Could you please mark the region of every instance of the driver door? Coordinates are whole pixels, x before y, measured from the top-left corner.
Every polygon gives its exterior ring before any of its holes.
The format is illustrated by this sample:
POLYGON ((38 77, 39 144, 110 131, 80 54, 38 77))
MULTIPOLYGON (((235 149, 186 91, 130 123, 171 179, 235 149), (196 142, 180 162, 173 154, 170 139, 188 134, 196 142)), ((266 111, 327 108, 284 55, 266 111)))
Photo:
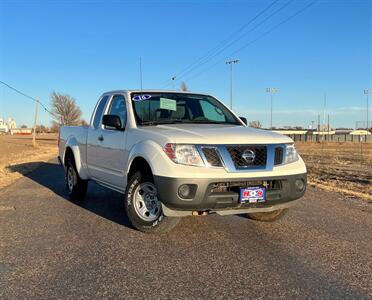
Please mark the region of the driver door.
POLYGON ((120 117, 122 128, 121 130, 105 126, 100 123, 100 134, 96 141, 94 157, 90 157, 88 152, 88 161, 94 161, 96 171, 95 173, 97 177, 94 179, 104 184, 123 191, 125 189, 126 181, 126 173, 125 173, 128 157, 128 152, 126 148, 126 141, 127 133, 125 129, 127 121, 127 110, 125 96, 121 94, 116 94, 111 97, 106 109, 105 114, 116 115, 120 117))

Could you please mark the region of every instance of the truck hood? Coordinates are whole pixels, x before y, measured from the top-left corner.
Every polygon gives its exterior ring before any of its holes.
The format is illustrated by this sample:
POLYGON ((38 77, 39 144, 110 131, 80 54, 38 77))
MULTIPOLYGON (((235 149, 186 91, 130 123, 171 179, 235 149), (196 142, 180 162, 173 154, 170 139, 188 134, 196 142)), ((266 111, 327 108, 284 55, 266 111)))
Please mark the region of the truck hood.
POLYGON ((200 144, 268 144, 289 143, 294 142, 289 137, 270 131, 242 126, 215 124, 172 124, 168 125, 161 125, 145 127, 140 128, 152 134, 159 135, 170 140, 175 143, 200 144))

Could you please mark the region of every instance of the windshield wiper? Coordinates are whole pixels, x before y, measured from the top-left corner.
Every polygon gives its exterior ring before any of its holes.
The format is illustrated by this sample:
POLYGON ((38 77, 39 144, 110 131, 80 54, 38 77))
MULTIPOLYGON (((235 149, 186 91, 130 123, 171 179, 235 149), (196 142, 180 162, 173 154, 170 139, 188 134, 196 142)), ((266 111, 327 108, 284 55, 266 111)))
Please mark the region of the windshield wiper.
POLYGON ((163 121, 145 121, 140 123, 141 127, 142 125, 145 126, 150 126, 166 124, 172 124, 181 123, 185 123, 184 121, 180 120, 165 120, 163 121))
POLYGON ((240 124, 233 122, 222 122, 210 120, 191 120, 184 123, 191 123, 208 124, 227 124, 240 125, 240 124))
POLYGON ((172 120, 152 121, 145 121, 140 123, 141 126, 153 126, 167 124, 194 124, 192 123, 199 124, 221 124, 238 125, 242 125, 234 122, 222 122, 210 120, 180 120, 174 119, 176 120, 172 120))

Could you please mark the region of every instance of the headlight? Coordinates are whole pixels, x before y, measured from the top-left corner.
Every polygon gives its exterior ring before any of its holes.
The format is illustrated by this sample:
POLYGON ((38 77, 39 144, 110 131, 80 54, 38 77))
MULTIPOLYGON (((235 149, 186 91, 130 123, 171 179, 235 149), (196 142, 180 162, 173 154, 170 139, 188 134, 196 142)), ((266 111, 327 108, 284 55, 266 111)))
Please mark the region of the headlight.
POLYGON ((286 149, 285 164, 293 163, 299 159, 299 156, 295 147, 294 144, 288 144, 286 145, 286 149))
POLYGON ((204 164, 202 160, 198 151, 194 145, 178 144, 171 144, 169 143, 165 145, 164 150, 167 155, 170 159, 176 163, 180 164, 196 166, 204 166, 204 164))

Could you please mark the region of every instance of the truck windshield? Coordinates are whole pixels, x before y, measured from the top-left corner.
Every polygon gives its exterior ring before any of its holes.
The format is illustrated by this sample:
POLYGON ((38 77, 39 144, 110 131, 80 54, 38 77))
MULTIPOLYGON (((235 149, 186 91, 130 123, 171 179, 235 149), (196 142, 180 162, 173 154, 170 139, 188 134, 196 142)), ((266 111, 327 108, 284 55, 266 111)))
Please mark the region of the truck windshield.
POLYGON ((138 125, 156 125, 161 124, 184 123, 219 124, 229 124, 242 125, 234 115, 228 110, 217 100, 211 96, 179 93, 133 93, 131 97, 136 120, 138 125))

